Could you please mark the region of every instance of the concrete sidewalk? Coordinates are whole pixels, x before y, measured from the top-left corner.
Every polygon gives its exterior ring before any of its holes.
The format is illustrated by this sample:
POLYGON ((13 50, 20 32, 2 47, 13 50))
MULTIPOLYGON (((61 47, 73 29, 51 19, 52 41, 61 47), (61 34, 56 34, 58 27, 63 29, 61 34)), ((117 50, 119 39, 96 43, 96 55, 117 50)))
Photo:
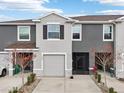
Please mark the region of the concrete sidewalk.
MULTIPOLYGON (((110 77, 110 76, 107 72, 106 78, 107 76, 107 81, 108 87, 113 87, 115 90, 116 91, 119 93, 124 93, 124 81, 120 81, 118 80, 114 77, 110 77)), ((99 72, 102 74, 102 80, 104 83, 104 77, 103 76, 104 76, 102 72, 99 72)))
MULTIPOLYGON (((19 89, 22 85, 22 80, 21 75, 18 75, 14 76, 9 77, 9 76, 4 77, 0 77, 0 93, 8 93, 8 91, 13 89, 13 87, 18 87, 19 89)), ((25 82, 26 82, 28 74, 23 75, 25 76, 25 82)))
POLYGON ((86 75, 83 75, 79 76, 74 76, 74 79, 70 80, 72 79, 69 79, 65 78, 67 79, 61 78, 42 78, 42 79, 38 85, 33 92, 34 93, 102 93, 101 91, 92 80, 90 77, 91 76, 86 75))

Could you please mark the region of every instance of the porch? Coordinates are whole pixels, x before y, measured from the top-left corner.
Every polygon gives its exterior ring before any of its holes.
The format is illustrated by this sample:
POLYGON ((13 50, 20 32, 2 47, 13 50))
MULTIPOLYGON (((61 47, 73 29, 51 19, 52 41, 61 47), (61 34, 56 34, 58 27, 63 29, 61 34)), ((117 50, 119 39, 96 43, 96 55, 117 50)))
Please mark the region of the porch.
POLYGON ((5 51, 9 53, 9 76, 12 76, 19 73, 23 71, 24 73, 33 72, 34 67, 33 69, 34 62, 37 60, 35 60, 38 52, 38 48, 36 48, 36 44, 33 42, 17 42, 15 43, 14 43, 6 47, 4 50, 5 51))

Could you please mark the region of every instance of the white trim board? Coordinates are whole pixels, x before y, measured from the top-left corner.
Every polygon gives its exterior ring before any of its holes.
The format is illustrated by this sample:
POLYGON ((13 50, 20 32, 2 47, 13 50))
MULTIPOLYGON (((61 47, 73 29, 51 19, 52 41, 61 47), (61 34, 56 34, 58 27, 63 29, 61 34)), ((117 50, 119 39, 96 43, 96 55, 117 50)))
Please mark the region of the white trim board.
POLYGON ((35 25, 35 23, 0 23, 0 25, 28 25, 26 26, 31 25, 35 25))
POLYGON ((3 49, 6 51, 15 51, 13 50, 22 51, 38 51, 40 49, 17 49, 19 48, 14 49, 10 48, 12 49, 3 49))
POLYGON ((72 41, 82 41, 82 24, 73 24, 71 27, 71 37, 72 41), (80 39, 73 39, 73 26, 76 26, 74 25, 79 25, 80 27, 80 39))
POLYGON ((0 54, 8 54, 10 52, 2 51, 1 50, 0 54))
POLYGON ((113 41, 114 35, 114 30, 113 32, 114 28, 112 24, 103 24, 103 41, 113 41), (112 26, 112 38, 110 39, 105 39, 104 37, 105 31, 104 33, 105 26, 112 26))

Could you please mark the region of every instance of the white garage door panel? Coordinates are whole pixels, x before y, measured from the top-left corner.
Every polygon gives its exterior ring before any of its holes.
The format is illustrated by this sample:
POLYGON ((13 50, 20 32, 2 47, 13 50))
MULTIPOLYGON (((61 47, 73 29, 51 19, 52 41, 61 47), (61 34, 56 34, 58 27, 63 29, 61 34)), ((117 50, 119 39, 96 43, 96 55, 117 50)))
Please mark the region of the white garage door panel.
POLYGON ((43 57, 44 61, 44 76, 64 76, 64 64, 65 56, 63 55, 44 55, 44 59, 43 57))

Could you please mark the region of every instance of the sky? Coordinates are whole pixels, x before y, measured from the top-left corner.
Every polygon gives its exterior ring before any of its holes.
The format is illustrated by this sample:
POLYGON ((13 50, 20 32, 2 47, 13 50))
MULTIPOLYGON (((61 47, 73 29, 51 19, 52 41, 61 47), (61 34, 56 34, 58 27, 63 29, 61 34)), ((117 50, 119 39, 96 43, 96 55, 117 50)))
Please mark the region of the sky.
POLYGON ((93 15, 110 15, 123 14, 124 16, 124 0, 0 0, 0 21, 14 20, 21 19, 33 19, 41 17, 43 15, 48 13, 52 11, 59 13, 66 16, 76 16, 93 15))

